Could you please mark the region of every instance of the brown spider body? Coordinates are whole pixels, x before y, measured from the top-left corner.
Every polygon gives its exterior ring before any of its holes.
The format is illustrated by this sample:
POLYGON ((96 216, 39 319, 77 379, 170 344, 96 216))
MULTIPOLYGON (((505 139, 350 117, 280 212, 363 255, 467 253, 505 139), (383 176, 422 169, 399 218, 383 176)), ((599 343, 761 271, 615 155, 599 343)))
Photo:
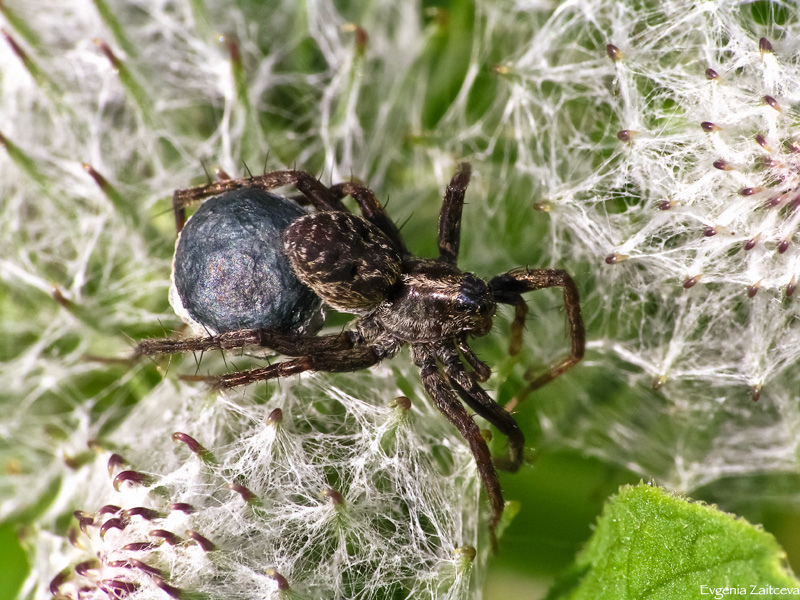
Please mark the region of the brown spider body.
POLYGON ((283 234, 284 248, 294 271, 298 278, 309 287, 328 305, 343 312, 358 314, 376 307, 382 303, 399 278, 401 269, 401 257, 388 238, 376 227, 358 216, 343 212, 321 212, 301 217, 291 224, 283 234))
POLYGON ((486 282, 451 265, 428 259, 411 259, 403 261, 401 274, 397 283, 389 292, 384 302, 360 321, 359 328, 366 332, 375 331, 388 333, 396 343, 423 344, 453 342, 457 339, 483 336, 491 330, 492 318, 496 311, 496 304, 486 282))
MULTIPOLYGON (((440 214, 437 259, 415 258, 406 248, 398 229, 369 189, 353 182, 327 187, 303 171, 279 171, 240 180, 223 180, 203 187, 176 191, 173 199, 177 228, 183 228, 185 205, 215 195, 216 209, 224 214, 225 199, 244 189, 266 190, 294 183, 317 211, 291 220, 279 236, 263 236, 257 221, 246 221, 247 236, 239 230, 216 233, 223 241, 240 235, 250 246, 245 260, 240 258, 239 244, 230 250, 245 270, 233 270, 236 290, 227 289, 215 265, 205 270, 194 267, 203 262, 203 238, 186 241, 191 268, 184 271, 210 281, 181 281, 175 266, 175 287, 204 290, 199 298, 181 297, 182 304, 207 306, 231 320, 227 311, 242 304, 231 299, 238 289, 258 289, 264 306, 275 306, 274 298, 288 298, 308 287, 324 304, 357 317, 346 331, 327 335, 311 335, 315 303, 304 299, 295 306, 278 305, 274 319, 277 325, 252 329, 214 328, 219 335, 181 340, 148 340, 139 344, 139 355, 262 346, 293 358, 260 368, 213 377, 188 376, 184 379, 207 381, 215 387, 230 387, 312 371, 348 372, 370 367, 409 345, 428 397, 468 441, 492 507, 490 526, 492 541, 505 505, 495 467, 516 471, 523 462, 524 437, 510 412, 495 402, 478 383, 488 379, 492 371, 469 347, 468 338, 489 334, 498 303, 515 306, 510 353, 519 352, 527 309, 522 293, 549 287, 562 287, 572 349, 520 392, 518 399, 570 369, 581 359, 585 345, 578 290, 570 276, 562 270, 517 268, 486 281, 457 268, 462 208, 471 167, 462 163, 448 186, 440 214), (462 402, 496 427, 508 438, 508 458, 492 460, 486 441, 462 402), (250 269, 249 264, 266 256, 279 269, 284 252, 291 270, 279 278, 250 269), (351 214, 340 201, 345 194, 354 197, 362 215, 351 214)), ((234 319, 261 319, 244 309, 234 319)), ((269 216, 267 228, 272 232, 282 225, 269 216)))

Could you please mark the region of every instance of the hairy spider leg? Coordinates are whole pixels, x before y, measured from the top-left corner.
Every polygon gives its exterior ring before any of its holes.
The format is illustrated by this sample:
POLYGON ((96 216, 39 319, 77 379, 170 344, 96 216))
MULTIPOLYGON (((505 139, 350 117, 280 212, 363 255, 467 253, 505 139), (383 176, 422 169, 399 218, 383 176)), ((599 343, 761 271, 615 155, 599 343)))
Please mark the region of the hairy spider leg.
POLYGON ((395 223, 386 213, 384 207, 378 200, 373 191, 367 187, 355 182, 344 182, 331 187, 332 192, 351 196, 356 202, 364 219, 368 221, 380 229, 394 245, 397 251, 403 256, 410 255, 395 223))
POLYGON ((247 187, 256 187, 267 190, 292 184, 309 200, 312 206, 320 211, 330 211, 349 212, 341 200, 344 196, 351 195, 358 205, 362 216, 377 227, 391 240, 402 255, 409 254, 396 225, 388 216, 372 190, 355 182, 344 182, 328 188, 307 172, 292 170, 268 172, 262 175, 239 179, 227 178, 201 186, 175 191, 173 195, 173 207, 177 232, 181 231, 186 221, 185 208, 200 200, 232 190, 247 187))
POLYGON ((461 220, 465 195, 471 174, 471 167, 469 163, 459 163, 456 171, 447 187, 440 212, 438 227, 438 238, 439 260, 452 265, 457 265, 460 243, 461 220))
MULTIPOLYGON (((380 203, 372 190, 356 181, 349 181, 331 185, 328 189, 338 200, 350 195, 356 202, 363 218, 379 228, 393 243, 400 254, 404 256, 410 256, 398 228, 386 213, 384 206, 380 203)), ((293 198, 299 204, 304 205, 308 204, 303 197, 293 198)))
POLYGON ((480 382, 485 382, 491 377, 491 369, 488 364, 479 359, 472 349, 470 348, 465 339, 459 339, 456 343, 464 358, 474 371, 475 378, 480 382))
POLYGON ((526 398, 528 394, 546 384, 576 365, 584 355, 585 345, 585 330, 581 314, 579 292, 572 278, 564 270, 517 268, 493 278, 489 283, 497 302, 514 305, 516 310, 515 326, 521 330, 527 310, 517 308, 524 302, 519 294, 531 291, 553 287, 561 287, 563 291, 563 299, 566 312, 571 348, 570 352, 552 363, 546 372, 535 378, 504 407, 508 412, 526 398))
POLYGON ((515 314, 511 326, 511 337, 509 345, 509 354, 513 356, 517 355, 521 351, 523 343, 523 336, 526 320, 529 310, 526 302, 520 294, 514 303, 515 314))
POLYGON ((310 202, 318 211, 337 211, 348 212, 338 196, 307 172, 294 170, 284 170, 267 173, 262 175, 239 179, 225 179, 201 186, 175 191, 173 195, 173 208, 177 232, 181 231, 186 221, 185 209, 192 204, 206 198, 222 194, 227 191, 249 187, 256 187, 266 191, 287 185, 294 185, 310 202))
MULTIPOLYGON (((266 367, 247 370, 220 376, 180 376, 180 379, 187 381, 201 381, 206 383, 213 389, 230 388, 267 380, 295 375, 306 371, 351 372, 371 367, 381 361, 383 357, 372 345, 361 344, 348 348, 343 348, 335 350, 326 350, 316 353, 311 353, 288 360, 275 363, 266 367)), ((315 340, 320 338, 303 338, 307 340, 315 340)))
POLYGON ((434 354, 422 345, 412 345, 411 350, 414 362, 420 369, 421 379, 428 396, 433 400, 436 407, 457 429, 469 444, 492 509, 492 516, 490 522, 490 534, 493 547, 496 548, 496 529, 504 510, 505 503, 499 481, 488 446, 477 425, 454 393, 452 388, 440 372, 434 354))
POLYGON ((518 425, 510 413, 492 399, 481 386, 474 381, 466 371, 455 348, 437 348, 437 358, 444 366, 447 379, 451 386, 469 407, 494 426, 504 435, 508 438, 508 457, 504 459, 494 458, 495 467, 505 471, 517 472, 523 462, 525 438, 518 425))
POLYGON ((287 356, 300 356, 316 353, 349 349, 355 345, 353 334, 349 331, 321 336, 300 336, 270 329, 249 329, 229 332, 211 336, 180 339, 152 339, 141 341, 135 354, 142 356, 188 352, 236 349, 248 346, 258 346, 265 347, 287 356))
POLYGON ((225 333, 213 336, 189 338, 181 340, 161 339, 146 340, 140 343, 137 353, 141 355, 153 355, 169 353, 233 349, 248 346, 259 346, 266 347, 286 356, 299 357, 260 368, 247 370, 223 376, 202 376, 192 375, 180 376, 181 380, 205 382, 213 388, 229 388, 266 380, 294 375, 306 371, 346 372, 358 370, 375 365, 384 357, 371 346, 357 343, 353 334, 347 331, 321 336, 298 336, 273 330, 261 329, 253 329, 225 333))

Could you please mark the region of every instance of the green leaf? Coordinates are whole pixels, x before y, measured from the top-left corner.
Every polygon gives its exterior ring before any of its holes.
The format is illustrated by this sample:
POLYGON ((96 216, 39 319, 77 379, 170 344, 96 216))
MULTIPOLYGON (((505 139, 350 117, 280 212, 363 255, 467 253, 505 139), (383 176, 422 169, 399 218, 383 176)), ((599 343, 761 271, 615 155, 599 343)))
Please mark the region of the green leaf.
POLYGON ((559 580, 548 596, 549 600, 564 599, 619 600, 634 599, 697 599, 752 597, 766 598, 800 596, 800 583, 785 566, 785 553, 770 534, 742 519, 703 504, 684 500, 662 489, 641 484, 637 486, 626 486, 607 503, 593 536, 568 573, 559 580))
POLYGON ((0 597, 14 598, 16 593, 20 589, 29 569, 28 561, 19 538, 17 525, 10 523, 2 523, 0 527, 0 597), (4 597, 5 592, 9 595, 4 597))

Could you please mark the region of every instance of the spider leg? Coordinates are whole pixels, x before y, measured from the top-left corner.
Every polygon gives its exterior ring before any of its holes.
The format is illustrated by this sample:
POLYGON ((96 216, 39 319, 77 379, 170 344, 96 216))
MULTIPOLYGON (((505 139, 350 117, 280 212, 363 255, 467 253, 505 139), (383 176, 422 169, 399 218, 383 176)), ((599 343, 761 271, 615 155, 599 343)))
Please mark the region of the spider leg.
POLYGON ((288 356, 302 356, 308 354, 352 348, 355 342, 351 332, 347 331, 329 335, 304 337, 266 329, 250 329, 224 333, 212 336, 181 339, 153 339, 141 341, 135 352, 135 356, 146 356, 171 353, 234 349, 249 346, 259 346, 268 348, 288 356))
POLYGON ((522 302, 520 293, 551 287, 561 287, 563 291, 563 298, 568 324, 568 330, 571 342, 571 351, 551 364, 548 370, 529 383, 505 408, 509 411, 526 397, 529 393, 551 381, 571 368, 580 361, 584 354, 585 346, 585 331, 581 313, 579 292, 572 278, 564 270, 518 268, 493 278, 489 283, 497 302, 515 305, 516 312, 515 325, 520 333, 527 311, 519 308, 522 302))
POLYGON ((376 226, 391 240, 400 254, 405 255, 409 254, 398 228, 385 211, 384 207, 378 200, 372 190, 360 184, 353 182, 346 182, 332 186, 331 191, 334 195, 350 195, 357 203, 364 219, 376 226))
POLYGON ((461 219, 465 193, 471 176, 471 167, 469 163, 460 163, 447 188, 441 209, 438 227, 439 260, 456 266, 459 252, 460 241, 461 219))
POLYGON ((487 394, 485 390, 474 381, 464 369, 457 352, 454 348, 442 348, 437 352, 438 358, 443 365, 449 382, 464 402, 478 414, 492 424, 504 435, 508 438, 508 451, 509 455, 507 459, 494 460, 495 467, 507 471, 516 472, 522 464, 525 439, 523 434, 515 420, 505 408, 498 404, 487 394))
POLYGON ((202 381, 208 383, 213 389, 230 388, 245 385, 256 382, 294 375, 308 371, 349 372, 359 370, 370 367, 378 363, 383 357, 374 347, 367 345, 361 345, 337 350, 326 350, 316 353, 312 353, 264 367, 218 376, 181 376, 181 379, 188 381, 202 381))
POLYGON ((439 371, 434 355, 423 346, 415 345, 412 349, 412 355, 415 363, 420 369, 422 382, 428 395, 433 401, 437 409, 454 425, 469 444, 492 509, 490 524, 490 533, 493 547, 496 547, 496 528, 502 515, 505 505, 499 481, 488 446, 477 425, 456 396, 452 388, 439 371))
POLYGON ((303 171, 291 170, 284 170, 266 173, 262 175, 239 179, 224 179, 201 186, 180 190, 176 190, 173 194, 173 208, 177 232, 181 231, 186 221, 185 209, 190 205, 203 199, 236 189, 252 187, 268 190, 292 184, 304 195, 317 210, 324 211, 347 211, 338 197, 313 176, 303 171))
POLYGON ((511 327, 511 339, 509 347, 509 354, 513 356, 517 355, 521 351, 523 342, 523 334, 525 326, 525 322, 529 311, 528 306, 520 294, 513 303, 515 310, 515 315, 511 327))
POLYGON ((457 345, 468 364, 473 368, 477 381, 484 382, 488 380, 491 375, 491 368, 484 361, 480 360, 464 339, 462 339, 457 341, 457 345))

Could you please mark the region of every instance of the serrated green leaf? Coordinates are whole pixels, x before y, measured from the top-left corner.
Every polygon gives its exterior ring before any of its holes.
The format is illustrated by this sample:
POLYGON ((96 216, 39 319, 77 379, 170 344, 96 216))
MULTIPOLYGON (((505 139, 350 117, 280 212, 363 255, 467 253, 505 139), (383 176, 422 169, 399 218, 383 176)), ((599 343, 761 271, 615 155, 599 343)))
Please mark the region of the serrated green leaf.
POLYGON ((785 555, 773 536, 743 519, 720 511, 714 507, 682 499, 660 488, 641 484, 623 487, 618 495, 608 502, 589 543, 572 568, 551 591, 548 600, 565 599, 617 600, 636 599, 700 599, 736 597, 783 598, 800 595, 800 583, 785 566, 785 555))

